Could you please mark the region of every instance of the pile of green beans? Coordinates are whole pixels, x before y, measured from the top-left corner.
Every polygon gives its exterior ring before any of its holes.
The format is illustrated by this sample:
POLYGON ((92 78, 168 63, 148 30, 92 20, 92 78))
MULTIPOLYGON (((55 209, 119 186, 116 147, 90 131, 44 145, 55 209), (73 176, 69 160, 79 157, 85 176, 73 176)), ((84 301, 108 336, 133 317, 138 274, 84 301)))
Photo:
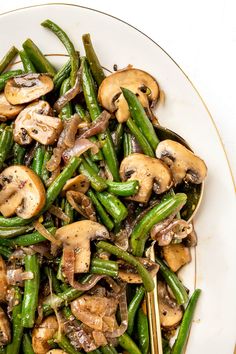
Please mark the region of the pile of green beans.
MULTIPOLYGON (((38 179, 45 191, 45 202, 37 214, 27 220, 15 215, 7 217, 0 215, 0 260, 11 272, 16 268, 23 278, 7 285, 10 294, 12 294, 11 337, 0 349, 0 353, 9 354, 34 354, 35 334, 43 321, 50 315, 55 315, 58 320, 62 316, 67 324, 71 321, 84 330, 83 323, 74 317, 71 303, 84 295, 93 296, 96 288, 84 290, 96 278, 107 296, 119 299, 125 288, 127 299, 126 308, 127 319, 123 321, 121 306, 114 315, 118 327, 121 322, 127 322, 127 327, 114 343, 107 337, 107 344, 96 348, 89 354, 117 354, 121 352, 133 354, 151 354, 148 314, 146 310, 147 292, 156 291, 153 275, 143 263, 147 248, 151 245, 150 233, 154 225, 177 213, 186 202, 187 195, 174 191, 158 196, 154 192, 148 204, 138 204, 131 199, 139 192, 143 180, 122 180, 119 171, 122 160, 133 153, 133 140, 137 141, 142 154, 155 158, 155 151, 160 141, 150 120, 136 94, 125 87, 120 87, 121 92, 129 105, 130 116, 126 122, 120 123, 111 118, 107 126, 88 139, 100 148, 96 155, 89 151, 73 156, 66 163, 62 154, 56 177, 49 183, 53 175, 49 170, 48 163, 55 155, 58 139, 52 145, 44 145, 35 140, 29 145, 20 144, 15 135, 14 118, 3 117, 0 126, 0 195, 5 186, 1 173, 6 168, 12 166, 27 166, 38 179), (83 274, 74 274, 77 258, 81 247, 71 246, 69 236, 63 241, 59 239, 58 229, 89 218, 105 226, 109 233, 109 238, 104 241, 104 237, 100 234, 90 240, 89 259, 87 266, 88 272, 83 274), (75 191, 79 195, 83 195, 80 214, 69 199, 66 188, 68 180, 82 174, 88 185, 83 192, 75 191), (123 271, 127 267, 127 276, 134 275, 140 280, 121 281, 123 271), (73 250, 73 257, 65 262, 66 246, 73 250), (68 268, 72 271, 74 280, 69 279, 68 268), (127 245, 122 244, 121 239, 124 234, 127 245), (87 210, 92 210, 93 215, 86 214, 87 210)), ((65 47, 69 58, 58 70, 30 38, 26 39, 19 50, 13 46, 0 61, 0 90, 2 94, 8 80, 24 73, 47 73, 53 83, 52 91, 38 98, 49 103, 51 107, 70 90, 75 89, 81 71, 79 94, 65 103, 58 114, 63 127, 68 127, 71 118, 76 114, 80 118, 79 129, 93 127, 103 110, 98 99, 98 90, 106 76, 96 53, 89 32, 81 37, 86 56, 82 57, 67 34, 56 24, 48 19, 40 24, 55 34, 65 47), (18 53, 20 57, 23 68, 15 70, 10 67, 18 53)), ((163 341, 166 353, 179 354, 183 353, 189 333, 194 312, 200 293, 198 288, 189 299, 186 288, 164 260, 158 247, 159 256, 152 265, 158 269, 157 280, 164 280, 171 290, 178 305, 185 310, 176 341, 171 349, 168 341, 163 341)), ((83 347, 76 348, 63 326, 46 341, 47 348, 60 349, 69 354, 85 354, 83 347)), ((3 308, 5 312, 7 298, 3 300, 3 308)), ((67 142, 64 149, 74 147, 67 142)), ((78 129, 75 139, 81 138, 78 129)), ((56 113, 52 110, 47 114, 52 116, 56 113)), ((15 194, 14 190, 8 198, 15 194)), ((75 231, 74 238, 78 237, 75 231)))

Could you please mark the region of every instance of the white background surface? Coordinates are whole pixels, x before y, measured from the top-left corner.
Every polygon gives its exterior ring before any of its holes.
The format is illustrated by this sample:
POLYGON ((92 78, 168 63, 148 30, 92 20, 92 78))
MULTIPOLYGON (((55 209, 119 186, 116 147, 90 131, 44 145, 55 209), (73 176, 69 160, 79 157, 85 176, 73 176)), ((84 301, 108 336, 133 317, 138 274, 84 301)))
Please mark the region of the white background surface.
MULTIPOLYGON (((235 19, 236 7, 236 2, 232 0, 151 0, 145 1, 123 0, 118 1, 106 0, 60 0, 56 2, 69 2, 90 7, 103 11, 120 18, 128 22, 148 35, 170 54, 190 78, 202 96, 212 115, 222 138, 230 163, 235 180, 236 178, 236 72, 236 23, 235 19)), ((50 2, 46 0, 10 0, 6 1, 0 0, 0 13, 26 6, 50 2)), ((50 18, 50 13, 44 16, 50 18)), ((8 43, 11 44, 11 38, 8 43)), ((207 140, 205 144, 207 149, 207 140)))

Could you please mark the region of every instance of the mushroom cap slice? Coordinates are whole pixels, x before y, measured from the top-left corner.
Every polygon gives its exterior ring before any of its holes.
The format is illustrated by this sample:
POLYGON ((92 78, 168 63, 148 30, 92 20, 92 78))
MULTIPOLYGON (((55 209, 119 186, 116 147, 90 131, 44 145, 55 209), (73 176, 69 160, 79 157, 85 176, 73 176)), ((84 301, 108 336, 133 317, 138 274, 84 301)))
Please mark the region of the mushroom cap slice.
POLYGON ((5 86, 4 92, 7 100, 12 104, 15 105, 19 104, 28 103, 35 100, 53 90, 54 85, 52 79, 49 75, 45 74, 32 73, 28 73, 18 76, 14 77, 8 80, 5 86))
POLYGON ((31 143, 33 139, 39 142, 44 145, 54 144, 57 139, 59 135, 63 128, 63 124, 61 119, 48 116, 51 110, 50 105, 45 101, 40 100, 29 105, 23 110, 20 113, 15 120, 13 132, 14 139, 18 144, 22 145, 26 145, 31 143))
POLYGON ((139 191, 135 195, 127 198, 141 203, 147 203, 150 197, 153 189, 155 193, 160 194, 168 190, 172 185, 172 176, 170 170, 161 160, 147 156, 139 153, 135 153, 128 156, 122 160, 120 167, 120 174, 122 181, 133 180, 139 180, 139 191))
POLYGON ((8 286, 7 275, 7 268, 4 260, 0 254, 0 290, 1 288, 0 295, 0 303, 6 301, 7 291, 8 286))
POLYGON ((58 330, 58 322, 55 315, 50 315, 52 316, 49 316, 45 319, 43 321, 38 327, 34 327, 32 334, 32 343, 33 349, 35 354, 43 354, 47 353, 50 349, 50 345, 48 344, 48 340, 52 339, 58 330))
POLYGON ((80 192, 85 194, 88 190, 90 185, 90 183, 88 179, 85 175, 80 174, 68 180, 67 181, 64 186, 62 190, 62 195, 66 195, 64 194, 68 191, 73 191, 80 192))
POLYGON ((183 316, 183 312, 182 309, 177 303, 170 295, 164 282, 158 281, 157 291, 158 291, 159 312, 160 316, 161 327, 165 329, 173 329, 177 327, 181 320, 183 316))
POLYGON ((1 307, 0 308, 0 347, 5 345, 8 344, 11 340, 11 329, 9 320, 7 316, 1 307))
POLYGON ((181 267, 190 262, 191 262, 191 255, 190 250, 189 248, 184 246, 181 242, 177 244, 172 244, 162 247, 163 258, 164 258, 170 268, 173 272, 177 272, 181 267))
POLYGON ((22 110, 24 107, 24 105, 13 105, 8 102, 6 98, 4 93, 0 93, 0 116, 3 116, 8 118, 11 119, 18 115, 22 110))
POLYGON ((72 248, 75 252, 75 273, 84 273, 89 271, 90 265, 90 258, 91 254, 90 247, 90 241, 96 239, 109 239, 109 233, 106 228, 102 225, 96 222, 89 220, 82 220, 62 227, 57 230, 55 236, 58 239, 62 242, 64 247, 72 248))
POLYGON ((159 93, 159 89, 158 85, 156 81, 151 75, 146 72, 142 70, 137 69, 128 67, 127 69, 121 70, 114 73, 105 78, 102 82, 99 88, 98 95, 98 99, 101 105, 110 112, 117 112, 115 113, 117 120, 121 123, 127 121, 130 116, 129 108, 127 103, 121 91, 121 87, 127 88, 137 95, 143 107, 149 110, 149 105, 155 103, 158 97, 159 93))
POLYGON ((0 211, 4 217, 8 217, 16 214, 24 219, 27 219, 37 215, 44 205, 46 200, 46 196, 45 189, 41 180, 31 169, 25 166, 18 165, 14 165, 5 169, 0 175, 0 184, 2 188, 0 192, 0 211))
MULTIPOLYGON (((143 283, 143 281, 136 269, 125 262, 119 259, 118 263, 119 267, 119 271, 118 275, 121 280, 127 283, 139 284, 143 283)), ((159 269, 159 265, 152 261, 147 258, 138 258, 138 259, 142 265, 146 268, 153 278, 156 275, 159 269)))
POLYGON ((179 184, 182 180, 196 184, 202 183, 205 178, 207 174, 207 168, 205 162, 184 146, 181 144, 175 141, 167 139, 160 142, 157 147, 156 152, 156 157, 164 161, 170 168, 172 172, 173 178, 175 185, 179 184))

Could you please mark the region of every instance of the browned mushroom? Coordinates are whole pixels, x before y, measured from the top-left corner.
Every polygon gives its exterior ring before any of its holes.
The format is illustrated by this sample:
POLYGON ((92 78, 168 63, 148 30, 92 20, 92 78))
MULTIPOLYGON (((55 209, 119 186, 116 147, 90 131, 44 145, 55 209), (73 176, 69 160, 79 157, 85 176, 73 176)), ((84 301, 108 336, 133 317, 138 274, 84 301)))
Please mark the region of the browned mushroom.
POLYGON ((156 194, 160 194, 166 191, 171 188, 172 182, 172 178, 171 173, 169 169, 161 160, 147 156, 143 154, 136 153, 130 155, 123 159, 120 166, 120 174, 122 181, 133 180, 138 180, 140 187, 138 193, 128 199, 143 203, 147 203, 153 190, 156 194))
POLYGON ((182 266, 190 262, 191 262, 191 254, 189 248, 184 246, 181 242, 176 244, 172 244, 162 247, 163 256, 168 265, 171 269, 171 270, 175 272, 179 270, 182 266))
POLYGON ((5 262, 1 255, 0 256, 0 290, 1 288, 0 295, 0 303, 6 301, 7 291, 8 284, 7 279, 7 270, 5 262))
POLYGON ((13 105, 8 102, 6 98, 4 93, 0 93, 0 116, 3 116, 7 118, 8 119, 12 119, 17 116, 24 107, 24 105, 13 105))
POLYGON ((18 116, 15 121, 13 132, 14 140, 19 144, 23 145, 31 143, 33 139, 39 142, 44 145, 50 145, 56 142, 63 128, 63 124, 61 119, 53 117, 47 115, 50 111, 50 107, 48 103, 44 101, 38 101, 27 106, 18 116))
POLYGON ((170 167, 175 185, 179 184, 182 180, 196 184, 202 183, 206 176, 207 172, 207 168, 203 160, 201 159, 181 144, 175 141, 167 139, 160 142, 157 147, 156 152, 156 156, 162 160, 170 167))
POLYGON ((161 326, 164 329, 173 329, 177 327, 181 320, 183 316, 183 312, 182 309, 177 303, 170 295, 168 292, 166 284, 164 282, 158 281, 158 286, 157 288, 158 294, 159 310, 161 326))
POLYGON ((10 324, 9 320, 7 316, 1 307, 0 308, 0 347, 5 345, 8 344, 11 340, 11 333, 10 324))
POLYGON ((62 195, 63 195, 68 191, 73 191, 80 192, 85 194, 88 190, 90 185, 90 183, 87 177, 86 176, 82 174, 68 180, 67 181, 64 186, 62 190, 62 195))
POLYGON ((0 185, 2 188, 0 192, 0 211, 4 217, 8 217, 16 214, 24 219, 27 219, 37 215, 44 205, 46 200, 46 196, 45 189, 41 180, 31 169, 25 166, 17 165, 18 166, 13 165, 5 169, 0 175, 0 185))
POLYGON ((58 240, 62 241, 64 248, 69 248, 75 251, 75 266, 74 273, 85 273, 89 271, 90 265, 90 258, 91 254, 90 245, 90 241, 96 239, 109 239, 109 234, 106 228, 102 225, 96 222, 88 220, 82 220, 62 227, 57 230, 55 236, 58 240))
POLYGON ((8 102, 14 105, 22 104, 31 102, 46 94, 52 90, 54 86, 52 78, 49 75, 45 74, 32 73, 29 73, 14 77, 8 80, 5 86, 4 93, 8 102))
POLYGON ((43 321, 39 326, 34 328, 32 334, 32 343, 33 349, 35 354, 46 354, 50 349, 50 345, 48 344, 48 340, 52 339, 53 337, 56 333, 58 329, 58 323, 56 317, 57 316, 52 315, 50 316, 49 316, 45 319, 43 321))
POLYGON ((104 79, 99 88, 98 94, 98 98, 102 106, 110 112, 117 112, 115 113, 117 120, 121 123, 127 121, 130 116, 128 105, 121 91, 121 87, 127 88, 137 95, 143 107, 148 111, 150 105, 155 103, 157 99, 159 94, 159 90, 158 85, 156 81, 151 75, 146 72, 141 70, 128 67, 124 70, 118 71, 110 75, 104 79))
MULTIPOLYGON (((135 268, 125 262, 119 259, 118 263, 119 267, 119 271, 118 275, 120 279, 127 283, 139 284, 144 283, 142 279, 135 268)), ((148 271, 151 275, 153 278, 156 275, 159 269, 159 265, 152 261, 147 258, 138 258, 139 260, 148 271)))

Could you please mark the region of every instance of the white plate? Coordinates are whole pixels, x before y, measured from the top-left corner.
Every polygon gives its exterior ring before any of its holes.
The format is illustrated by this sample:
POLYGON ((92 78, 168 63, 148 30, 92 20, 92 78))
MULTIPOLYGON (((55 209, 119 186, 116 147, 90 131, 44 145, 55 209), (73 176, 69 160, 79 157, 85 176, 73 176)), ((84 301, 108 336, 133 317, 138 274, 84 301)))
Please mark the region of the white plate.
MULTIPOLYGON (((53 34, 40 26, 41 21, 49 18, 59 24, 68 34, 79 50, 83 53, 81 35, 90 31, 99 57, 104 67, 112 71, 114 64, 118 64, 118 69, 130 64, 143 69, 155 76, 166 95, 166 101, 165 105, 157 109, 157 114, 162 124, 177 132, 188 141, 196 153, 204 159, 208 167, 208 176, 205 186, 205 192, 200 210, 197 215, 195 224, 198 235, 199 242, 196 252, 196 262, 185 268, 181 275, 186 283, 192 290, 195 286, 202 289, 202 294, 196 313, 186 353, 193 354, 232 354, 234 346, 236 321, 235 295, 235 224, 236 210, 234 186, 225 154, 213 121, 207 109, 196 90, 183 72, 170 57, 152 40, 131 26, 115 18, 94 10, 71 5, 53 4, 22 9, 2 15, 0 23, 0 55, 4 54, 10 46, 14 44, 19 48, 24 40, 29 37, 37 43, 44 53, 65 53, 63 46, 53 34), (196 270, 196 278, 193 276, 196 270)), ((62 57, 52 56, 52 62, 57 66, 66 60, 62 57)))

